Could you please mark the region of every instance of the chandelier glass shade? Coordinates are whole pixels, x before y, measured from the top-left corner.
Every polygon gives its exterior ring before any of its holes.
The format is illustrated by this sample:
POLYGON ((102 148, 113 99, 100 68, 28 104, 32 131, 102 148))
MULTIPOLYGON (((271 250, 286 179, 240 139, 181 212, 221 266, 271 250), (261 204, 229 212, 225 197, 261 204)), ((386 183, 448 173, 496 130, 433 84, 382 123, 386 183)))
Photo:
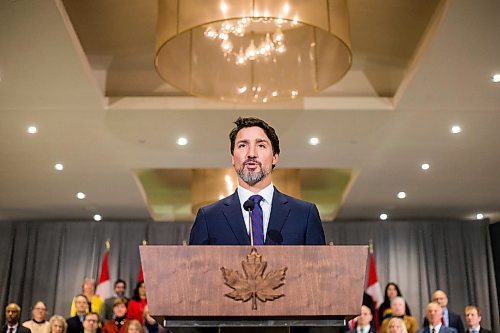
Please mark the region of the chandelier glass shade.
POLYGON ((338 81, 346 74, 352 63, 352 58, 348 19, 347 0, 259 0, 159 0, 156 45, 155 67, 162 78, 173 86, 190 94, 232 103, 268 103, 292 99, 317 93, 338 81))

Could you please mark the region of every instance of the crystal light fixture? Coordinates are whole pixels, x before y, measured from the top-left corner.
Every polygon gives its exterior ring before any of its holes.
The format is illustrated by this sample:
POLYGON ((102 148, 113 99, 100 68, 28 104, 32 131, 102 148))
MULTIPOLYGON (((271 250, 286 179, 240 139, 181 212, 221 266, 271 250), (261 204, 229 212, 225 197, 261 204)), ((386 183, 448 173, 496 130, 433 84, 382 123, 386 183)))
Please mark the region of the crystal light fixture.
POLYGON ((190 94, 233 103, 264 103, 288 100, 317 93, 338 81, 346 74, 352 63, 348 21, 347 0, 313 0, 307 1, 285 0, 195 0, 159 0, 155 65, 160 76, 173 86, 190 94))

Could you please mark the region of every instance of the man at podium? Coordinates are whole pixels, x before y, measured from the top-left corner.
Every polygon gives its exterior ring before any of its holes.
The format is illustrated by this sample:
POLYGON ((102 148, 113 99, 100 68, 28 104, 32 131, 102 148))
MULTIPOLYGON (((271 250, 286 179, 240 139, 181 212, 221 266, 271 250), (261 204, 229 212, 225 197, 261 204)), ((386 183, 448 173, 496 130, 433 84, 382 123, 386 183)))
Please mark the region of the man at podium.
POLYGON ((272 172, 278 162, 280 150, 278 137, 274 129, 259 118, 240 118, 235 121, 236 126, 229 134, 232 159, 233 166, 238 176, 238 186, 235 193, 210 205, 200 208, 191 231, 189 244, 194 245, 258 245, 325 245, 325 236, 317 208, 314 204, 294 198, 279 192, 272 182, 272 172))

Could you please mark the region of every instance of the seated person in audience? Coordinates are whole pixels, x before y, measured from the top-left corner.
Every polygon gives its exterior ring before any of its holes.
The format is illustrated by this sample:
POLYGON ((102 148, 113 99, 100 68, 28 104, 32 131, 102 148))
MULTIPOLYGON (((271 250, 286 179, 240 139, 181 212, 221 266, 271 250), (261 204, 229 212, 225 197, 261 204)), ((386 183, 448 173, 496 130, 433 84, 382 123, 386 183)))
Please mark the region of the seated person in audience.
POLYGON ((20 316, 21 312, 21 307, 15 303, 11 303, 6 306, 5 311, 6 324, 3 326, 2 333, 31 333, 30 329, 21 325, 19 321, 20 316))
POLYGON ((417 333, 457 333, 457 330, 455 328, 449 327, 442 325, 443 312, 441 307, 438 303, 432 302, 427 305, 426 310, 426 319, 427 325, 417 331, 417 333))
MULTIPOLYGON (((415 333, 418 329, 418 325, 417 321, 414 317, 406 315, 405 308, 406 301, 403 298, 398 296, 392 299, 391 304, 391 317, 397 317, 402 319, 406 327, 407 333, 415 333)), ((386 318, 382 323, 380 330, 382 332, 386 332, 389 322, 391 318, 386 318)))
POLYGON ((482 318, 481 317, 480 309, 478 307, 470 305, 470 306, 465 307, 464 314, 467 328, 466 333, 492 333, 492 331, 488 329, 482 327, 480 324, 482 318))
POLYGON ((126 333, 127 331, 128 321, 126 317, 127 313, 127 308, 124 300, 120 298, 116 298, 114 302, 113 311, 113 319, 106 321, 102 329, 102 333, 126 333))
POLYGON ((88 307, 89 305, 87 297, 82 294, 78 294, 80 295, 75 296, 73 302, 75 305, 76 313, 74 316, 67 319, 67 333, 83 333, 84 330, 83 325, 84 318, 88 311, 88 307))
POLYGON ((145 333, 142 324, 137 320, 133 319, 131 320, 130 320, 128 324, 126 333, 145 333))
POLYGON ((83 322, 84 333, 96 333, 98 332, 100 319, 98 314, 94 312, 91 312, 86 314, 83 322))
POLYGON ((49 323, 49 327, 47 331, 47 333, 67 333, 67 328, 68 326, 65 319, 61 316, 57 315, 55 315, 50 318, 49 323))
POLYGON ((408 333, 407 329, 402 319, 398 317, 394 317, 392 318, 386 318, 390 320, 388 322, 386 331, 381 331, 381 333, 408 333))
POLYGON ((138 320, 141 324, 144 324, 144 316, 143 318, 144 309, 147 304, 146 293, 146 289, 143 281, 139 281, 134 291, 132 299, 129 301, 127 309, 127 317, 129 320, 133 319, 138 320))
MULTIPOLYGON (((433 302, 439 304, 442 309, 443 315, 443 322, 445 327, 452 327, 456 329, 460 333, 464 333, 464 326, 460 315, 449 311, 447 307, 448 303, 448 299, 446 293, 441 290, 436 290, 433 294, 433 302)), ((428 326, 427 317, 424 321, 424 326, 428 326)))
MULTIPOLYGON (((385 318, 391 318, 391 300, 396 297, 402 297, 402 294, 397 284, 393 282, 389 282, 386 286, 384 296, 384 301, 381 305, 378 310, 378 320, 379 326, 385 318)), ((411 316, 411 312, 409 307, 407 303, 405 303, 405 310, 407 315, 411 316)))
POLYGON ((376 333, 375 327, 373 325, 372 320, 373 318, 372 313, 370 308, 364 305, 362 305, 360 315, 356 317, 356 322, 353 329, 349 330, 349 333, 376 333))
POLYGON ((125 281, 121 279, 117 279, 114 284, 114 296, 106 299, 104 303, 105 312, 104 316, 106 321, 107 320, 113 319, 113 315, 114 301, 119 298, 120 299, 124 300, 125 306, 127 306, 129 300, 128 299, 125 295, 126 289, 126 283, 125 281))
MULTIPOLYGON (((95 281, 90 278, 85 278, 82 287, 82 294, 85 295, 89 302, 88 312, 94 312, 100 314, 103 309, 104 301, 97 295, 95 295, 95 281)), ((71 307, 71 311, 70 315, 75 317, 76 313, 76 307, 74 299, 71 307)))
POLYGON ((22 326, 29 328, 32 333, 47 333, 48 327, 49 329, 49 324, 46 320, 46 305, 41 301, 36 301, 32 309, 32 319, 24 322, 22 326))

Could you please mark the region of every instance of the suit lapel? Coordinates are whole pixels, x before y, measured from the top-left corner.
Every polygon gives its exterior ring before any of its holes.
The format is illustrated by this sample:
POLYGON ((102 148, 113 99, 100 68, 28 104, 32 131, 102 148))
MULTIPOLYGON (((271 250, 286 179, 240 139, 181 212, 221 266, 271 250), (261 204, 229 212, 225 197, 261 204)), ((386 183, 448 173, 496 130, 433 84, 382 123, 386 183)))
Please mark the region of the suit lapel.
POLYGON ((246 245, 250 244, 249 236, 248 236, 243 217, 242 212, 240 201, 236 191, 235 193, 225 199, 222 210, 228 224, 238 241, 239 245, 246 245))
POLYGON ((268 228, 267 230, 274 230, 281 231, 290 213, 290 209, 288 205, 287 206, 288 201, 286 197, 280 192, 275 188, 274 189, 273 199, 272 202, 271 213, 268 228))

